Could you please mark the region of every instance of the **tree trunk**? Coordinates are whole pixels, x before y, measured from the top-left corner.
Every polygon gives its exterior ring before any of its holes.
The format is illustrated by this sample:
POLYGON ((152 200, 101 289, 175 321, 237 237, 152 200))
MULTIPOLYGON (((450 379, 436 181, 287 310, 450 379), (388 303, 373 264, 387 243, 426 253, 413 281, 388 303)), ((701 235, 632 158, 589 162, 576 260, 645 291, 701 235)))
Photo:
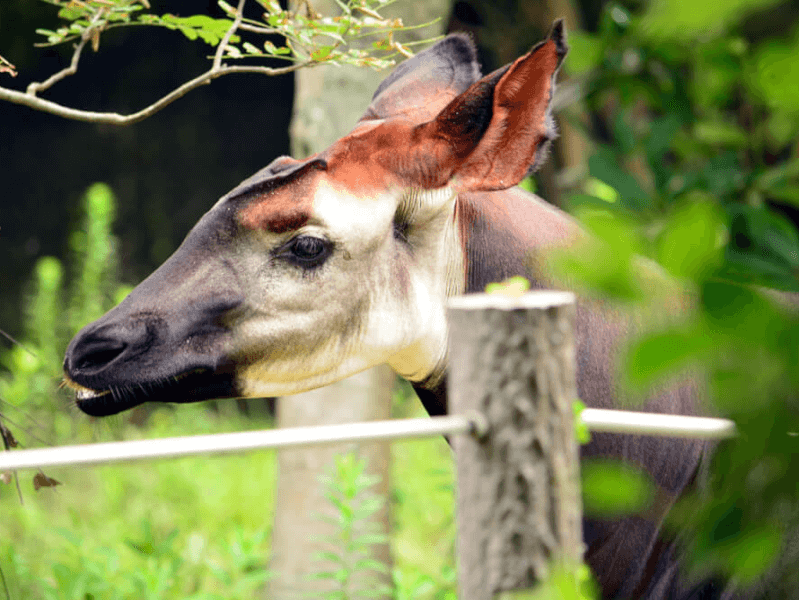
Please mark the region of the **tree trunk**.
POLYGON ((562 292, 534 292, 517 299, 483 294, 452 299, 449 306, 450 342, 449 399, 454 413, 477 411, 487 417, 488 433, 480 439, 462 435, 454 438, 458 471, 458 543, 460 600, 484 600, 501 593, 530 588, 547 577, 552 561, 562 561, 568 568, 578 565, 582 555, 582 532, 578 448, 574 434, 572 404, 576 397, 574 331, 575 319, 574 295, 562 292))
MULTIPOLYGON (((331 534, 331 526, 321 521, 315 513, 330 514, 332 507, 324 497, 318 478, 332 469, 335 455, 353 450, 367 460, 369 474, 380 476, 380 483, 372 490, 388 500, 390 445, 386 443, 356 444, 350 444, 281 451, 278 456, 278 481, 270 569, 276 573, 265 596, 271 600, 284 600, 331 589, 330 581, 308 579, 310 574, 331 569, 331 565, 312 561, 310 556, 322 550, 332 550, 318 537, 331 534)), ((293 119, 291 127, 292 155, 299 158, 322 150, 350 131, 367 107, 375 90, 387 73, 351 67, 318 67, 297 71, 293 119)), ((277 419, 279 427, 306 426, 386 419, 390 417, 394 375, 387 366, 370 370, 328 387, 278 400, 277 419)), ((441 0, 422 3, 405 2, 396 4, 383 13, 387 16, 402 18, 405 24, 423 23, 444 15, 448 5, 441 0)), ((444 27, 441 21, 434 26, 399 37, 402 41, 437 36, 444 27)), ((374 518, 374 525, 379 533, 389 534, 388 503, 374 518)), ((325 15, 336 15, 337 5, 333 0, 313 0, 313 9, 325 15)), ((390 567, 390 551, 388 543, 374 549, 373 557, 390 567)), ((390 574, 367 573, 386 585, 390 585, 390 574)))

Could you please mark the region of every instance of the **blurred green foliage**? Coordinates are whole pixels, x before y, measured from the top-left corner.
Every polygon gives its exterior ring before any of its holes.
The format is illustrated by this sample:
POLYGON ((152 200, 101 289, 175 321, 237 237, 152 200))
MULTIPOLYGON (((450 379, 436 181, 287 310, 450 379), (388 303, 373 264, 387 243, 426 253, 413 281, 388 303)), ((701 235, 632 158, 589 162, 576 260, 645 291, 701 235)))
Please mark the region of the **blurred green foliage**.
MULTIPOLYGON (((62 421, 53 417, 58 412, 63 411, 70 395, 60 387, 64 349, 76 331, 101 315, 125 296, 131 288, 118 283, 118 258, 115 251, 116 241, 112 233, 115 211, 115 201, 112 191, 105 184, 95 184, 88 189, 83 200, 84 217, 80 228, 70 235, 71 264, 68 271, 71 285, 65 286, 65 266, 55 257, 42 257, 37 261, 25 306, 24 334, 19 342, 0 354, 0 397, 5 405, 0 405, 0 414, 9 413, 3 406, 15 407, 31 416, 46 414, 49 418, 41 421, 55 428, 62 421)), ((52 435, 54 430, 38 430, 38 436, 52 435)))
MULTIPOLYGON (((771 568, 769 598, 791 597, 799 585, 794 569, 786 567, 797 523, 799 428, 799 324, 793 292, 799 292, 799 237, 795 225, 799 212, 799 79, 799 26, 780 26, 777 34, 752 34, 744 25, 769 16, 759 11, 780 9, 776 0, 739 0, 721 5, 682 0, 656 0, 646 7, 634 2, 606 4, 596 33, 573 33, 566 68, 585 86, 585 107, 594 117, 591 128, 578 121, 595 145, 585 182, 572 190, 569 207, 590 234, 580 247, 558 260, 559 274, 587 295, 627 304, 643 322, 620 367, 628 389, 638 394, 691 373, 695 381, 705 383, 710 411, 736 420, 740 436, 718 446, 708 478, 673 511, 671 526, 688 540, 698 574, 731 576, 746 586, 771 568)), ((584 474, 586 508, 595 512, 633 512, 647 497, 648 483, 607 464, 584 474)))
POLYGON ((581 467, 581 480, 583 507, 585 513, 596 517, 607 518, 642 512, 651 504, 654 487, 650 477, 645 473, 627 464, 614 461, 598 459, 584 462, 581 467))

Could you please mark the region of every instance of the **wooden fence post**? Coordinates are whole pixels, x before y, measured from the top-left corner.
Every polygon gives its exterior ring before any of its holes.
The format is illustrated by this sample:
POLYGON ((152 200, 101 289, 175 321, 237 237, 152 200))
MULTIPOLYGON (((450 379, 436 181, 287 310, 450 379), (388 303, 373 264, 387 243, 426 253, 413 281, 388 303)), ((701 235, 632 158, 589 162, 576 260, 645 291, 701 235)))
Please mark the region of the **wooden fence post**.
POLYGON ((458 539, 460 600, 485 600, 503 592, 530 588, 547 576, 553 560, 575 565, 582 557, 581 502, 579 492, 578 448, 575 440, 572 403, 576 398, 574 339, 575 313, 574 297, 572 293, 540 291, 514 298, 502 295, 470 295, 449 300, 450 351, 449 394, 450 410, 454 415, 476 410, 487 419, 487 432, 483 437, 459 436, 454 438, 458 472, 458 539))

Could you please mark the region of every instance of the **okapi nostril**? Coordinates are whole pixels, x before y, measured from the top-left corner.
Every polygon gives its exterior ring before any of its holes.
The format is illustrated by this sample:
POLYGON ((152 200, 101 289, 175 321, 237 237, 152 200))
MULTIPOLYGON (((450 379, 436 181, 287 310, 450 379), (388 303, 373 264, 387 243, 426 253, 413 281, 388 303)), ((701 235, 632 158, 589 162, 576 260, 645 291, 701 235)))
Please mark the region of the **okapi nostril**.
POLYGON ((88 349, 75 358, 74 367, 78 370, 84 371, 103 367, 107 365, 123 353, 128 346, 124 344, 109 344, 91 349, 88 349))

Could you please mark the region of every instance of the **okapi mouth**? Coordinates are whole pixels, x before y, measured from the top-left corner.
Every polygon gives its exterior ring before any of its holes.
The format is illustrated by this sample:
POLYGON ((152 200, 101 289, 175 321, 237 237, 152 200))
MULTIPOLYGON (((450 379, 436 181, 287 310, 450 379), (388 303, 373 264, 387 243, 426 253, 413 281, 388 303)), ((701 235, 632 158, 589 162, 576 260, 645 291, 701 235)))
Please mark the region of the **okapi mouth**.
POLYGON ((146 382, 111 386, 106 389, 92 389, 76 383, 68 377, 63 378, 65 385, 75 391, 75 405, 88 416, 101 417, 113 415, 150 401, 155 402, 187 403, 215 399, 237 397, 232 371, 198 368, 167 378, 146 382))

